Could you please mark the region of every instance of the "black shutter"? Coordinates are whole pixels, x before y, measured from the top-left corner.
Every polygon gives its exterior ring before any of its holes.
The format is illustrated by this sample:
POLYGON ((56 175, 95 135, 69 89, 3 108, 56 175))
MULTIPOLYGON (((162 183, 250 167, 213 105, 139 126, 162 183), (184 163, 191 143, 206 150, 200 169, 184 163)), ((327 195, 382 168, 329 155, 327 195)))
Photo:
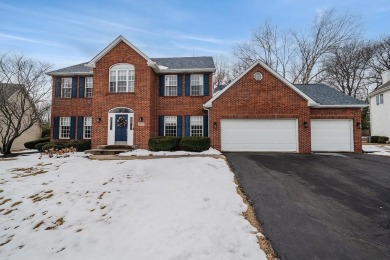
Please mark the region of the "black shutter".
POLYGON ((208 116, 206 115, 204 116, 203 117, 203 136, 207 137, 208 135, 209 137, 208 128, 208 116))
POLYGON ((76 117, 74 116, 71 117, 70 130, 70 139, 75 139, 75 135, 76 123, 76 117))
POLYGON ((186 137, 190 136, 190 116, 186 115, 185 118, 185 135, 186 137))
POLYGON ((209 74, 204 74, 203 77, 204 77, 203 81, 204 87, 204 91, 203 91, 204 96, 209 96, 209 74))
POLYGON ((159 96, 163 96, 165 95, 164 91, 165 93, 165 77, 164 75, 160 75, 159 78, 159 96))
POLYGON ((72 98, 77 98, 77 79, 78 79, 77 77, 73 77, 72 80, 72 98))
POLYGON ((83 130, 84 118, 83 116, 79 116, 78 118, 77 127, 77 139, 81 140, 82 138, 83 140, 83 130))
POLYGON ((52 129, 53 133, 53 139, 59 139, 59 122, 60 118, 58 117, 54 117, 52 129))
POLYGON ((159 116, 159 136, 164 136, 164 116, 159 116))
POLYGON ((185 94, 186 96, 190 96, 190 74, 186 74, 185 77, 185 94))
POLYGON ((182 96, 182 80, 183 76, 184 75, 181 74, 177 75, 178 80, 177 83, 178 92, 178 96, 182 96))
POLYGON ((80 98, 84 98, 85 88, 85 77, 80 77, 79 80, 79 96, 80 98))
POLYGON ((61 95, 61 78, 56 78, 55 81, 55 97, 60 97, 61 95))
POLYGON ((182 116, 180 115, 178 116, 177 117, 177 135, 178 137, 182 137, 182 116))

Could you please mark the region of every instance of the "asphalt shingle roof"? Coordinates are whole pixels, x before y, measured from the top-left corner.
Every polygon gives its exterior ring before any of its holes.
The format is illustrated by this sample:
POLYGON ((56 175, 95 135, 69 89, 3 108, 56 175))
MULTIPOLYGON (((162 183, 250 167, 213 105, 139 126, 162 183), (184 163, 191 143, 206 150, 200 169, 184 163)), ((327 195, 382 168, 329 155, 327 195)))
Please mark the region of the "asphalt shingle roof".
POLYGON ((92 75, 93 69, 84 65, 88 63, 86 62, 84 63, 83 63, 67 67, 49 72, 48 74, 61 74, 84 73, 91 73, 92 75))
POLYGON ((375 90, 375 91, 383 89, 389 86, 390 86, 390 81, 387 82, 380 86, 376 89, 375 90))
POLYGON ((208 68, 214 69, 215 67, 214 62, 212 57, 176 57, 172 58, 150 58, 159 65, 164 66, 169 68, 167 69, 210 69, 208 68))
POLYGON ((366 103, 357 99, 351 97, 331 87, 324 84, 294 84, 298 89, 308 96, 321 105, 362 105, 366 103))

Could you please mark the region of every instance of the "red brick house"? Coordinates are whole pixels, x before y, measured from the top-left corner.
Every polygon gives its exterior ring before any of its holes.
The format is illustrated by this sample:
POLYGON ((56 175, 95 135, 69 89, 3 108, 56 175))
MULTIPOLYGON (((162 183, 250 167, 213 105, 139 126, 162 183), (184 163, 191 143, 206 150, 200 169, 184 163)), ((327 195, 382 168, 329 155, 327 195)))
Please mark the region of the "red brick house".
POLYGON ((210 136, 213 147, 225 151, 279 151, 309 153, 313 151, 338 151, 361 152, 360 109, 365 106, 362 102, 344 95, 325 85, 293 85, 260 61, 255 63, 221 91, 212 96, 212 76, 215 69, 212 57, 149 58, 123 37, 119 36, 89 62, 50 72, 53 78, 52 121, 52 140, 91 139, 92 147, 108 144, 127 144, 146 149, 150 137, 159 136, 210 136))

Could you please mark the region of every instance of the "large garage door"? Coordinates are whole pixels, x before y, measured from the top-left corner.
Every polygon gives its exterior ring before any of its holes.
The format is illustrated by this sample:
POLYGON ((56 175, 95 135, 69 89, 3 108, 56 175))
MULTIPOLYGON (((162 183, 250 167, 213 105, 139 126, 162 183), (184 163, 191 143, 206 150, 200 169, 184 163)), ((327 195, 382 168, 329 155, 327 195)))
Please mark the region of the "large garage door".
POLYGON ((221 119, 221 145, 222 151, 261 151, 284 152, 298 152, 297 137, 297 120, 293 119, 221 119))
POLYGON ((318 151, 341 152, 354 152, 353 141, 353 137, 352 120, 339 119, 331 120, 311 120, 311 143, 312 151, 318 151))

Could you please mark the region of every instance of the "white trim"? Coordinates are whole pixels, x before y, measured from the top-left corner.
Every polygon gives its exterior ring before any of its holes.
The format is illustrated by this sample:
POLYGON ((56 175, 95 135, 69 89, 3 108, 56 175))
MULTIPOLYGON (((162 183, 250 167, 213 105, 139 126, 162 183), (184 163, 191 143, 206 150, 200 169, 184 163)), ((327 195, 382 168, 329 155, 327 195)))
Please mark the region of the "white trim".
POLYGON ((89 62, 84 66, 95 68, 96 64, 97 60, 98 61, 106 54, 111 50, 118 44, 122 41, 135 51, 147 61, 147 65, 150 66, 154 66, 155 64, 155 62, 154 62, 142 52, 137 48, 121 35, 120 35, 111 43, 98 54, 89 62))
MULTIPOLYGON (((128 113, 112 113, 108 112, 107 133, 107 144, 110 145, 114 145, 115 143, 115 137, 116 121, 115 119, 117 114, 125 114, 128 116, 127 133, 127 145, 134 145, 134 112, 128 113), (109 126, 113 126, 111 130, 109 126), (112 119, 112 125, 110 123, 112 119)), ((128 107, 116 107, 109 110, 110 111, 111 111, 116 108, 126 108, 128 107)), ((129 110, 134 111, 132 109, 128 108, 129 110)))
POLYGON ((218 98, 220 96, 232 86, 245 75, 250 71, 257 65, 259 65, 265 69, 278 79, 281 81, 306 100, 308 101, 308 106, 317 106, 318 104, 312 99, 297 88, 283 77, 260 60, 257 60, 257 61, 244 71, 222 90, 215 94, 213 98, 203 105, 204 108, 211 108, 212 106, 212 102, 218 98))
POLYGON ((369 104, 363 104, 359 105, 355 104, 350 104, 352 105, 320 105, 312 107, 313 108, 320 108, 318 109, 323 108, 363 108, 369 106, 369 104))
POLYGON ((388 86, 387 86, 383 88, 375 90, 367 95, 370 97, 371 97, 387 91, 388 90, 390 90, 390 85, 388 86))

